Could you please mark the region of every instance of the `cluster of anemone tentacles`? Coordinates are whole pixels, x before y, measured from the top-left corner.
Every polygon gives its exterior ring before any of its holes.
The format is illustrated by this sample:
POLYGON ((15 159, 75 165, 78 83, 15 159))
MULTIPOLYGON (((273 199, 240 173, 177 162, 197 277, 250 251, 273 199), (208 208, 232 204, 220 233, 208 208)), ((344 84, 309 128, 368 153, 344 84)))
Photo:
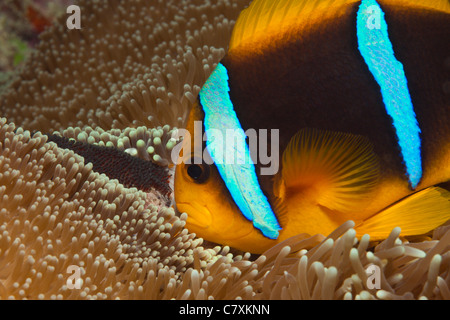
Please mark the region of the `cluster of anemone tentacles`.
POLYGON ((374 244, 367 235, 357 240, 350 221, 327 236, 298 235, 270 249, 258 257, 226 247, 212 246, 185 229, 186 214, 177 215, 170 206, 155 200, 154 194, 127 187, 95 170, 79 155, 48 141, 48 132, 86 143, 115 148, 147 161, 153 161, 165 166, 170 164, 170 151, 178 140, 173 133, 185 124, 186 116, 203 83, 226 52, 234 21, 249 0, 188 0, 156 1, 80 0, 83 18, 81 30, 66 30, 65 17, 43 34, 37 50, 0 99, 0 154, 0 298, 25 299, 352 299, 450 299, 450 226, 439 227, 427 238, 412 240, 400 239, 397 228, 386 241, 374 244), (80 269, 80 289, 75 289, 67 282, 69 265, 80 269), (372 264, 381 271, 379 283, 374 287, 366 271, 372 264))

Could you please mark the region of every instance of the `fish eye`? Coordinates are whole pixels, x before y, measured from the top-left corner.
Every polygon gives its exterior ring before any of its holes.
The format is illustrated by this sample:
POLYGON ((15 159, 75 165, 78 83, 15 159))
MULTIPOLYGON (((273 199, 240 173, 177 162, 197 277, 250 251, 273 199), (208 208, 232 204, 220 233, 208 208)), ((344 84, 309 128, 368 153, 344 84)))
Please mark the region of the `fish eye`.
POLYGON ((188 175, 194 182, 198 183, 202 183, 206 181, 209 177, 210 173, 210 169, 209 166, 203 163, 201 164, 196 164, 192 162, 194 162, 193 160, 195 159, 192 159, 191 164, 186 164, 186 171, 188 175))

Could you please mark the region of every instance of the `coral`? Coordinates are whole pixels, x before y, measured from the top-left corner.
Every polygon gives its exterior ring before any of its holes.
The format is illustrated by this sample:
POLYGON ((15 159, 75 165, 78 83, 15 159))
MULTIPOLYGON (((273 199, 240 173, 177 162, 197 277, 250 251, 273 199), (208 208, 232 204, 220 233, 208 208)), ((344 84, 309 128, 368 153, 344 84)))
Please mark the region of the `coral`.
POLYGON ((185 228, 186 214, 179 216, 170 208, 148 205, 146 193, 133 188, 126 188, 118 182, 92 170, 92 165, 70 150, 62 149, 47 141, 47 136, 17 128, 2 118, 0 122, 0 186, 0 298, 55 299, 290 299, 449 299, 449 264, 450 225, 435 230, 433 238, 415 243, 398 239, 399 230, 395 228, 389 238, 371 248, 368 235, 357 241, 352 222, 347 222, 327 237, 298 235, 274 247, 255 259, 248 253, 232 254, 229 247, 207 247, 185 228), (366 270, 373 264, 381 270, 379 287, 371 287, 366 270), (71 288, 68 270, 70 266, 80 268, 80 289, 71 288))
POLYGON ((118 181, 93 170, 93 165, 71 150, 60 148, 48 139, 47 133, 102 147, 112 147, 144 160, 170 166, 170 150, 177 141, 176 128, 182 128, 187 114, 202 84, 226 51, 234 20, 249 1, 206 0, 148 1, 82 1, 82 30, 67 30, 63 18, 42 34, 37 50, 0 99, 0 136, 0 299, 342 299, 449 299, 450 226, 442 226, 426 239, 398 239, 399 230, 394 229, 390 237, 381 243, 371 243, 367 235, 357 241, 352 222, 347 222, 327 237, 298 235, 274 247, 258 257, 205 242, 185 229, 186 214, 179 215, 154 198, 154 194, 126 187, 118 181), (366 270, 372 266, 381 273, 379 288, 372 286, 366 270), (80 279, 71 283, 69 268, 80 269, 80 279), (80 284, 80 290, 71 287, 80 284))
POLYGON ((149 128, 142 126, 135 128, 128 127, 123 130, 118 129, 104 130, 99 127, 94 129, 90 127, 78 128, 69 128, 62 131, 61 135, 67 138, 70 138, 80 142, 84 142, 101 146, 113 147, 121 151, 125 151, 131 155, 144 160, 152 161, 161 165, 166 166, 173 163, 171 152, 174 146, 180 142, 181 138, 177 128, 171 128, 168 124, 163 127, 149 128))
POLYGON ((48 140, 56 143, 59 148, 70 149, 83 157, 85 163, 92 163, 94 172, 106 174, 110 179, 116 179, 122 184, 127 187, 135 187, 142 191, 149 192, 153 191, 159 192, 166 197, 170 196, 171 192, 169 185, 170 174, 167 167, 158 165, 150 161, 141 159, 133 156, 116 148, 107 146, 101 146, 80 142, 56 135, 48 135, 48 140))
POLYGON ((37 50, 25 65, 23 70, 2 96, 0 103, 0 113, 11 121, 29 130, 39 130, 43 132, 59 131, 71 127, 100 127, 104 129, 144 126, 153 127, 168 125, 172 127, 182 127, 190 106, 194 101, 202 85, 217 63, 225 54, 234 22, 238 14, 249 1, 245 0, 234 1, 224 0, 215 2, 203 1, 147 1, 137 0, 125 2, 112 0, 108 1, 80 1, 82 20, 82 29, 67 30, 64 16, 51 28, 43 32, 37 50))
POLYGON ((0 4, 0 42, 2 45, 0 47, 0 94, 5 89, 14 76, 16 70, 22 66, 24 61, 29 57, 38 41, 38 35, 62 14, 69 0, 59 0, 50 2, 39 0, 3 0, 0 4))

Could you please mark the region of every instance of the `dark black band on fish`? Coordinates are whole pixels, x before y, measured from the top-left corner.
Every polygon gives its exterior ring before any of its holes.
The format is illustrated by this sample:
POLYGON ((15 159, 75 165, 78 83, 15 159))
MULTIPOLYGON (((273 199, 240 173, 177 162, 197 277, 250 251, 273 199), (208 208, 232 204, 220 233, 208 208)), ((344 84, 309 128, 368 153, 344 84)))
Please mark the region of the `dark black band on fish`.
POLYGON ((149 192, 153 189, 159 192, 166 197, 170 195, 172 191, 169 185, 169 181, 170 175, 167 168, 158 165, 153 162, 134 157, 127 153, 112 147, 94 145, 55 135, 48 134, 48 140, 57 144, 59 148, 69 149, 73 151, 84 158, 85 162, 89 162, 93 164, 93 170, 106 175, 111 179, 117 179, 120 183, 129 188, 134 187, 145 192, 149 192))
MULTIPOLYGON (((383 174, 395 178, 401 176, 413 189, 433 172, 437 159, 445 157, 442 143, 449 140, 450 128, 445 121, 450 116, 449 95, 443 94, 442 85, 448 78, 448 72, 430 72, 442 69, 442 64, 448 56, 448 15, 433 9, 421 8, 422 4, 407 8, 390 0, 341 1, 337 0, 321 1, 308 0, 302 1, 277 1, 295 7, 303 16, 297 20, 283 17, 292 15, 280 5, 279 16, 266 22, 257 7, 268 1, 258 1, 249 12, 251 23, 245 19, 241 19, 227 55, 221 63, 227 68, 229 75, 230 96, 234 105, 239 107, 235 110, 244 130, 251 128, 280 128, 280 150, 284 149, 290 138, 301 128, 308 127, 337 132, 349 132, 368 137, 374 145, 374 150, 380 157, 383 174), (365 50, 371 45, 369 39, 372 32, 382 34, 385 41, 381 49, 375 46, 371 49, 377 66, 372 66, 370 54, 363 54, 358 49, 358 41, 365 50), (333 10, 322 10, 328 22, 319 24, 319 10, 303 13, 304 8, 313 8, 316 4, 333 5, 333 10), (393 54, 384 55, 389 44, 393 46, 393 54), (389 68, 398 65, 400 61, 402 68, 389 68), (395 70, 401 77, 392 76, 395 70), (360 15, 358 28, 358 11, 366 16, 360 15), (262 108, 265 112, 254 112, 262 108), (314 16, 308 23, 309 15, 314 16)), ((430 5, 441 1, 424 1, 422 6, 430 5)))

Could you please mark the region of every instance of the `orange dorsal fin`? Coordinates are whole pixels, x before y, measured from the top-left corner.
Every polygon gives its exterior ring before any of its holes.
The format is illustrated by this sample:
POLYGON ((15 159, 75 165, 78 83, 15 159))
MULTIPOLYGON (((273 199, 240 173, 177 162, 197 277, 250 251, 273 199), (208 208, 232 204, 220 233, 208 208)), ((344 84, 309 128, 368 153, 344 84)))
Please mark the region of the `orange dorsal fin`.
POLYGON ((244 44, 251 42, 258 42, 263 38, 267 38, 268 34, 279 33, 294 27, 306 27, 325 15, 335 16, 343 6, 358 2, 358 0, 280 0, 276 1, 272 0, 254 0, 248 8, 242 11, 233 30, 232 37, 230 43, 230 50, 244 44))
POLYGON ((381 5, 401 6, 405 7, 414 8, 420 8, 449 13, 450 13, 450 2, 447 0, 376 0, 381 5))
MULTIPOLYGON (((254 0, 248 8, 242 11, 234 27, 230 43, 230 51, 242 45, 247 45, 251 42, 253 46, 265 41, 270 41, 271 35, 282 33, 292 28, 296 28, 300 30, 305 30, 315 24, 320 23, 327 19, 335 19, 341 15, 347 9, 360 4, 361 0, 254 0)), ((447 0, 379 0, 380 5, 397 6, 404 6, 410 8, 426 9, 449 13, 450 11, 450 2, 447 0)))

